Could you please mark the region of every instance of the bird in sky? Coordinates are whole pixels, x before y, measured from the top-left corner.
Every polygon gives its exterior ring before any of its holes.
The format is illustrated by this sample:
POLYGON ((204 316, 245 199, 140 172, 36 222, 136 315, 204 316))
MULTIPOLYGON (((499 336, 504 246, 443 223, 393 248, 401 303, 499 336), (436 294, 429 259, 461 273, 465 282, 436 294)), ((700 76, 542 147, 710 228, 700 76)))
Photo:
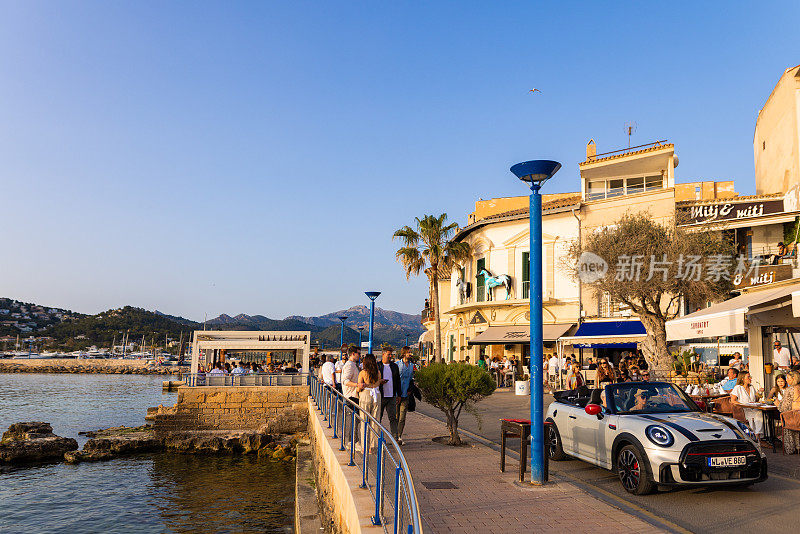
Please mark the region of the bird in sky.
POLYGON ((529 90, 529 93, 533 93, 537 92, 542 93, 542 91, 536 88, 529 90))

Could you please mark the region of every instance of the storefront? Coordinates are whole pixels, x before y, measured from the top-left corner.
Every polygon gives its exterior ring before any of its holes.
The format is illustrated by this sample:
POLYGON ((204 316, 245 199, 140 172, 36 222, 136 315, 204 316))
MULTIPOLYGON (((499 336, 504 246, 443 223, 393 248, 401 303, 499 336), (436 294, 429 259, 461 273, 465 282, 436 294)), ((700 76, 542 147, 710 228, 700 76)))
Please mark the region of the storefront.
MULTIPOLYGON (((528 366, 530 339, 530 325, 512 325, 510 326, 491 326, 469 341, 469 345, 481 347, 492 346, 503 346, 506 352, 510 352, 516 355, 521 355, 523 366, 528 366)), ((575 327, 575 323, 560 323, 543 325, 543 338, 545 353, 555 351, 555 345, 558 339, 575 327)))
POLYGON ((668 341, 679 341, 703 338, 712 338, 746 334, 749 352, 749 366, 754 382, 767 389, 772 386, 774 373, 766 373, 765 364, 773 364, 772 340, 780 340, 796 357, 797 351, 793 334, 800 331, 800 283, 794 281, 751 291, 742 295, 668 322, 666 328, 668 341))
POLYGON ((586 358, 606 358, 616 366, 624 352, 637 352, 639 344, 646 338, 646 331, 640 320, 627 320, 623 321, 589 321, 582 323, 574 335, 567 337, 562 337, 558 340, 561 347, 561 353, 567 356, 576 355, 582 364, 586 358), (579 350, 576 354, 575 349, 579 350))

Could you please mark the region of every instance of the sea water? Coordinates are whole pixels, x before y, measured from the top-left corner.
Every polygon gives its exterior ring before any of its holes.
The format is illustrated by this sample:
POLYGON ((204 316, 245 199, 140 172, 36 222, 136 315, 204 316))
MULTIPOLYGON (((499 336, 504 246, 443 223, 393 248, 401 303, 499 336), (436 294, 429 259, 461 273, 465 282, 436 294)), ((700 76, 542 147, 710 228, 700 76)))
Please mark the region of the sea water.
MULTIPOLYGON (((4 469, 0 474, 0 532, 291 532, 294 498, 294 468, 292 464, 278 463, 249 456, 209 456, 160 453, 118 458, 110 461, 72 465, 57 463, 41 466, 4 469)), ((162 376, 85 374, 0 374, 0 431, 5 431, 10 424, 23 421, 42 421, 50 423, 57 435, 77 438, 81 446, 85 440, 77 432, 123 425, 136 426, 143 424, 147 407, 175 404, 176 393, 161 393, 162 376)))

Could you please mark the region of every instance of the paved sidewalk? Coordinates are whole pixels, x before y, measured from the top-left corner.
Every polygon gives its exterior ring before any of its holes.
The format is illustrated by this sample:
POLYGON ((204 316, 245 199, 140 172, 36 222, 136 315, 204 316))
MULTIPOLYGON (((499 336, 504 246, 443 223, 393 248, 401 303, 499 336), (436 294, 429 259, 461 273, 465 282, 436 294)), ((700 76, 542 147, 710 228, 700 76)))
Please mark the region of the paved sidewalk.
POLYGON ((644 521, 595 498, 569 483, 558 480, 541 488, 517 482, 517 462, 509 457, 504 474, 499 472, 499 453, 479 443, 471 442, 470 446, 456 448, 432 442, 431 438, 447 434, 446 425, 418 413, 409 413, 405 430, 403 452, 410 466, 427 533, 487 533, 546 532, 575 534, 605 532, 649 533, 662 531, 644 521), (456 489, 427 489, 425 482, 452 482, 456 489))

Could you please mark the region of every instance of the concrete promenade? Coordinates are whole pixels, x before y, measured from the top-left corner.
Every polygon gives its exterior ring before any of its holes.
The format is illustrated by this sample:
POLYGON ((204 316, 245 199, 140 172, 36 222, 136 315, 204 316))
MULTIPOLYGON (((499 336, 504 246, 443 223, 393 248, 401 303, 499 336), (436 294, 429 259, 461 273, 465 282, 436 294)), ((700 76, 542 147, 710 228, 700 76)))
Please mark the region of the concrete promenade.
POLYGON ((410 465, 427 533, 491 533, 544 532, 576 534, 606 532, 624 533, 629 532, 643 533, 664 532, 644 521, 597 499, 568 482, 557 479, 543 488, 517 482, 517 461, 509 456, 504 474, 499 472, 499 453, 462 435, 471 444, 456 448, 432 442, 431 438, 448 434, 445 424, 419 413, 409 413, 405 429, 403 452, 410 465), (432 482, 448 482, 454 485, 455 489, 428 489, 432 482))

